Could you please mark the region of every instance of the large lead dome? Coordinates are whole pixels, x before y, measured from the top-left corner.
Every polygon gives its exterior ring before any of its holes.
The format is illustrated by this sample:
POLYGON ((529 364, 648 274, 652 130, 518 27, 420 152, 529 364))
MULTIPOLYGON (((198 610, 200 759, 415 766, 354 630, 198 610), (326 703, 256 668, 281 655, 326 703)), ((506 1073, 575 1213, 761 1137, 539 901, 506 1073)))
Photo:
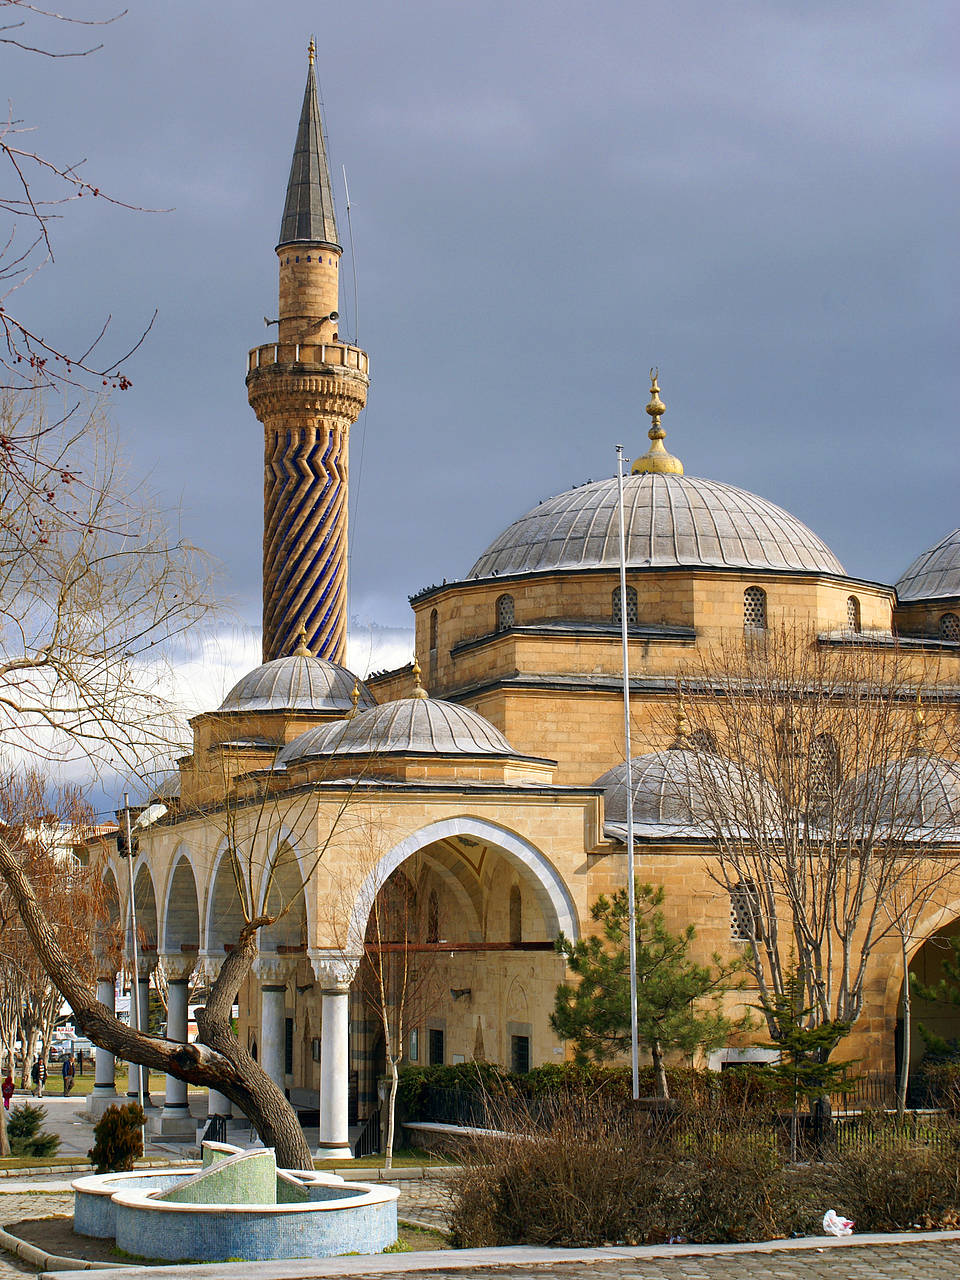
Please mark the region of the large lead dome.
POLYGON ((941 597, 951 598, 960 596, 960 529, 954 529, 936 544, 918 557, 909 567, 896 584, 898 598, 903 602, 941 597))
MULTIPOLYGON (((644 473, 624 478, 627 564, 634 568, 710 567, 738 569, 787 570, 843 575, 843 567, 823 541, 798 519, 767 500, 727 484, 678 474, 644 473)), ((618 490, 616 477, 573 489, 545 501, 509 526, 484 552, 469 571, 468 577, 520 574, 561 569, 614 568, 618 567, 618 490)))

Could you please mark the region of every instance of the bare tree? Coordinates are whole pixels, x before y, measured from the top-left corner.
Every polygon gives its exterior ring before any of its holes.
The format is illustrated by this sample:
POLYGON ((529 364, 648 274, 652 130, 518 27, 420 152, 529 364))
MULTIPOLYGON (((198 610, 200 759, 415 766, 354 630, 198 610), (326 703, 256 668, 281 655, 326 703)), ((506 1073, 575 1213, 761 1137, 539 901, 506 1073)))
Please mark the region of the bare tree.
POLYGON ((957 768, 939 755, 956 735, 955 708, 927 675, 928 709, 921 741, 916 724, 917 683, 912 660, 891 643, 827 646, 801 629, 770 630, 707 654, 686 675, 689 738, 711 748, 687 753, 693 783, 703 793, 715 855, 707 859, 708 874, 726 891, 741 923, 748 921, 753 942, 750 963, 772 1038, 778 1034, 773 1006, 789 997, 790 985, 799 973, 809 1025, 838 1027, 830 1050, 862 1014, 868 969, 878 946, 910 927, 939 885, 958 871, 957 829, 960 819, 940 789, 927 784, 957 768))
MULTIPOLYGON (((103 356, 100 348, 110 323, 109 315, 80 348, 69 351, 43 327, 28 323, 11 308, 16 293, 43 267, 54 262, 53 226, 72 202, 85 198, 133 209, 139 208, 105 192, 95 180, 85 176, 84 160, 60 160, 38 147, 33 140, 34 129, 15 116, 12 105, 0 126, 0 170, 7 178, 0 192, 0 214, 6 223, 0 237, 0 389, 29 390, 35 388, 104 388, 125 390, 132 384, 121 367, 142 341, 150 327, 117 355, 103 356)), ((87 58, 103 47, 87 40, 89 29, 107 26, 123 16, 123 11, 102 17, 65 15, 24 0, 0 0, 0 43, 10 57, 87 58)), ((0 467, 16 465, 16 451, 24 440, 13 438, 13 454, 0 455, 0 467)))

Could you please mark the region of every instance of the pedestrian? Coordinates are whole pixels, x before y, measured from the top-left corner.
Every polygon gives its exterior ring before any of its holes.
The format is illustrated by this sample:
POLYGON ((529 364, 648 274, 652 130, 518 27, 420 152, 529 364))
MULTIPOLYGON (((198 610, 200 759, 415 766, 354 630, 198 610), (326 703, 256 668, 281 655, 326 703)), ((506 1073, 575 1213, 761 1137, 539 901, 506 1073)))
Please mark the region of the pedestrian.
POLYGON ((15 1090, 15 1085, 9 1070, 8 1073, 2 1084, 2 1091, 3 1105, 5 1110, 10 1110, 10 1102, 15 1090))
POLYGON ((39 1060, 35 1059, 31 1067, 32 1095, 36 1097, 39 1084, 39 1060))
POLYGON ((37 1074, 36 1078, 37 1084, 37 1097, 42 1099, 44 1087, 47 1077, 47 1068, 45 1060, 41 1056, 34 1065, 37 1069, 37 1074))
POLYGON ((75 1067, 72 1055, 67 1054, 62 1063, 63 1093, 64 1097, 68 1097, 75 1083, 75 1067))
POLYGON ((78 1073, 82 1078, 83 1074, 83 1048, 79 1046, 77 1056, 77 1069, 78 1073))

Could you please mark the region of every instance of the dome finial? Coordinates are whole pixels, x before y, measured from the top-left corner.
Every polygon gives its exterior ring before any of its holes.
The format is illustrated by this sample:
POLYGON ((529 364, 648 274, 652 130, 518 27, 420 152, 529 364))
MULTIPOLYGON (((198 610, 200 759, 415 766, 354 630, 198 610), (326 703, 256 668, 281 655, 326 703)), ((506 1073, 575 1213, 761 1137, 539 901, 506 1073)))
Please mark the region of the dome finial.
POLYGON ((307 657, 312 657, 313 655, 307 644, 307 633, 305 625, 302 621, 298 633, 298 644, 294 651, 294 656, 307 657))
POLYGON ((925 712, 922 700, 922 687, 918 686, 916 694, 914 714, 915 749, 918 754, 923 753, 925 732, 925 712))
POLYGON ((356 717, 358 713, 358 707, 360 696, 360 685, 359 678, 355 678, 351 699, 352 706, 350 711, 346 713, 345 719, 352 719, 356 717))
POLYGON ((308 46, 309 67, 313 67, 315 62, 316 48, 314 37, 311 36, 308 46))
POLYGON ((678 680, 677 685, 677 705, 675 723, 675 737, 672 749, 685 749, 690 735, 690 725, 686 714, 683 687, 682 682, 678 680))
POLYGON ((632 463, 631 474, 641 474, 654 473, 683 475, 683 466, 679 459, 667 452, 663 444, 666 433, 659 423, 666 407, 660 398, 660 390, 658 384, 659 369, 651 368, 650 373, 651 385, 650 389, 651 397, 646 407, 646 412, 651 418, 651 427, 647 433, 651 443, 649 450, 632 463))
POLYGON ((411 696, 414 699, 426 700, 430 696, 421 684, 421 667, 416 657, 414 657, 412 669, 414 680, 414 690, 411 696))

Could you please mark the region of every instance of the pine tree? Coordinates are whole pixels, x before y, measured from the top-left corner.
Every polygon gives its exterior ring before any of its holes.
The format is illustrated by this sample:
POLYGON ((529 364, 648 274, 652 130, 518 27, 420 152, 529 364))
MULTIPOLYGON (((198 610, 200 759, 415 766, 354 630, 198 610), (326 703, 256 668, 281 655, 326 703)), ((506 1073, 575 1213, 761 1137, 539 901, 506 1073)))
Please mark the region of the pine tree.
MULTIPOLYGON (((750 1026, 749 1016, 736 1021, 727 1018, 720 1009, 724 992, 742 986, 740 958, 727 963, 714 953, 711 965, 696 964, 688 954, 696 935, 692 924, 678 935, 667 929, 662 909, 664 889, 642 884, 636 891, 637 1008, 639 1045, 651 1053, 661 1098, 669 1097, 664 1058, 671 1051, 691 1053, 698 1048, 713 1048, 725 1042, 732 1033, 750 1026)), ((572 1041, 577 1062, 604 1061, 630 1052, 629 903, 626 890, 619 890, 610 898, 601 895, 590 910, 601 930, 574 943, 561 934, 556 945, 580 983, 558 985, 550 1025, 561 1038, 572 1041)))

